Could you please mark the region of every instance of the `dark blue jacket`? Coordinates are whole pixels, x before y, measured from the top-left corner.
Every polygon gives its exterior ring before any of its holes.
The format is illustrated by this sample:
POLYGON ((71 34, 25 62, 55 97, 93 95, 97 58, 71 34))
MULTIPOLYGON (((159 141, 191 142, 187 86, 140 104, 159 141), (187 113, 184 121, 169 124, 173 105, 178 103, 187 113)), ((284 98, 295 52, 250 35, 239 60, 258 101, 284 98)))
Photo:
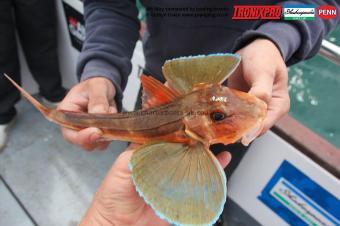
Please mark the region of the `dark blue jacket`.
MULTIPOLYGON (((142 4, 148 9, 157 7, 162 8, 225 8, 229 16, 215 17, 163 17, 147 16, 147 29, 143 39, 145 58, 146 62, 145 69, 157 78, 163 82, 161 70, 164 61, 175 57, 202 54, 231 52, 239 49, 256 38, 263 37, 270 39, 278 46, 285 61, 289 65, 314 56, 318 51, 324 36, 337 26, 340 20, 340 16, 331 20, 324 20, 316 16, 315 20, 295 20, 291 21, 279 20, 232 20, 233 10, 233 5, 257 5, 290 4, 313 4, 317 7, 323 5, 332 5, 337 7, 339 15, 339 0, 284 1, 262 0, 257 1, 243 0, 232 1, 218 0, 142 0, 142 4)), ((119 107, 121 105, 122 91, 126 86, 127 78, 131 71, 131 64, 130 60, 136 43, 139 37, 139 22, 137 18, 138 13, 134 0, 85 0, 86 39, 79 60, 77 71, 82 80, 99 75, 107 77, 115 84, 117 91, 116 101, 119 107)))

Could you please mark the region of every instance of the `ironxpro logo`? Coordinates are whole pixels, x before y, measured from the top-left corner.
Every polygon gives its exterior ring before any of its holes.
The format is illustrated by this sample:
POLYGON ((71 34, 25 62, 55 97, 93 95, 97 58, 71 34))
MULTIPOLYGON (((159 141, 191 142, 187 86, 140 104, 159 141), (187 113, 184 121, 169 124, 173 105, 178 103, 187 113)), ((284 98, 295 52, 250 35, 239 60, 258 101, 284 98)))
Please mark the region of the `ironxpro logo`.
POLYGON ((234 13, 232 19, 237 20, 248 20, 267 19, 276 20, 281 19, 282 10, 282 6, 270 5, 235 5, 234 8, 234 13))

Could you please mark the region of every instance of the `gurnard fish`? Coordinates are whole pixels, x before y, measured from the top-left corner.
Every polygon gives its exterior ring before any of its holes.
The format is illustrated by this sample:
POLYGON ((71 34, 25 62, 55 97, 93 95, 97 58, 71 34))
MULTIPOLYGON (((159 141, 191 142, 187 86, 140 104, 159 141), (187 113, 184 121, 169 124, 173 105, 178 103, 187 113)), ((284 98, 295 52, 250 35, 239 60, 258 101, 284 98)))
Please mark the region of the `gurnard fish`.
POLYGON ((267 107, 265 103, 253 95, 226 87, 221 84, 230 76, 240 63, 240 56, 233 54, 216 54, 177 58, 166 61, 162 68, 163 74, 168 82, 167 86, 150 76, 141 75, 141 81, 143 88, 143 109, 132 112, 125 112, 113 114, 91 114, 52 109, 48 109, 42 105, 12 80, 6 76, 37 109, 49 120, 67 128, 78 130, 89 127, 96 127, 102 130, 104 140, 121 140, 143 144, 133 154, 129 164, 132 174, 132 179, 140 196, 151 206, 158 216, 175 225, 211 225, 216 222, 223 209, 227 194, 226 179, 223 169, 214 155, 209 149, 210 144, 222 143, 226 145, 239 141, 246 145, 256 138, 262 129, 267 107))

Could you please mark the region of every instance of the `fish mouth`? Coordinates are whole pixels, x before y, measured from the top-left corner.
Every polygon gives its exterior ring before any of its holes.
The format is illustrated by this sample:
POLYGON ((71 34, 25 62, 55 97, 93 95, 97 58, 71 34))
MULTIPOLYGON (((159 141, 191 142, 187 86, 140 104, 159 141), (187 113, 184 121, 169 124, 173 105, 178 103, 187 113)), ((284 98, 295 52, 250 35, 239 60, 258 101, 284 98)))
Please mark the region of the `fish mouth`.
POLYGON ((263 119, 259 120, 258 121, 253 127, 249 129, 245 135, 241 138, 241 143, 246 146, 248 146, 253 140, 259 136, 264 126, 263 119))

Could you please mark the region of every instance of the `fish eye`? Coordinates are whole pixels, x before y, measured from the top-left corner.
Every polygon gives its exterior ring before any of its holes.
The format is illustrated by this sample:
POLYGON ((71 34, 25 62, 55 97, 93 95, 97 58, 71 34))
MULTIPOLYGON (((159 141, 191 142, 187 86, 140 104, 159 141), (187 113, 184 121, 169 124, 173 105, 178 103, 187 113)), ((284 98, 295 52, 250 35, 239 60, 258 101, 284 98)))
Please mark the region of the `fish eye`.
POLYGON ((212 112, 210 115, 210 117, 212 120, 218 122, 216 121, 221 121, 226 118, 226 114, 222 112, 216 111, 217 112, 212 112))

